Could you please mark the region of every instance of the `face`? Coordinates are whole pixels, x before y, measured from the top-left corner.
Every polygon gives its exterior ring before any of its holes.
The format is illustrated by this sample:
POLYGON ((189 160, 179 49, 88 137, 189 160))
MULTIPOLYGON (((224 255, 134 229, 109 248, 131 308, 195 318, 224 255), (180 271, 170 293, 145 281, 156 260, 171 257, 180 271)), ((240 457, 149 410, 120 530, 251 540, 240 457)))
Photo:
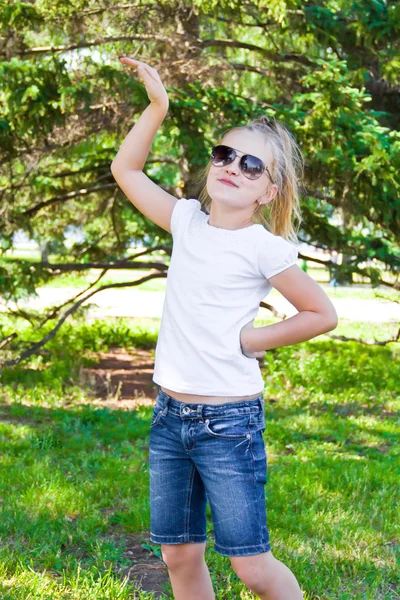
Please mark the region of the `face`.
POLYGON ((258 179, 251 180, 246 177, 239 168, 240 157, 244 154, 250 154, 262 160, 272 174, 272 154, 270 146, 262 134, 245 130, 235 130, 226 134, 220 143, 232 147, 239 152, 240 156, 236 155, 235 160, 226 166, 215 166, 211 164, 207 179, 207 191, 213 202, 232 207, 248 208, 250 217, 260 204, 265 204, 271 201, 278 191, 278 187, 272 183, 266 170, 258 179), (225 178, 234 182, 237 187, 225 184, 219 180, 225 178))

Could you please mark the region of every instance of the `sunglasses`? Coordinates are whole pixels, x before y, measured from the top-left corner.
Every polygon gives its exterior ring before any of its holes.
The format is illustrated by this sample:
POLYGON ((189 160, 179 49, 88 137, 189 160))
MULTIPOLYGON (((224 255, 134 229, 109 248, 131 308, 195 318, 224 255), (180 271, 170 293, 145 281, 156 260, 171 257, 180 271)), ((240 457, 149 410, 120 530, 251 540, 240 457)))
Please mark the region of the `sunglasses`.
POLYGON ((268 168, 259 158, 249 154, 243 154, 231 147, 224 145, 218 145, 213 147, 210 157, 211 162, 213 165, 218 167, 230 164, 234 161, 237 155, 241 157, 239 163, 239 168, 246 178, 253 180, 258 179, 266 170, 272 183, 274 183, 268 168))

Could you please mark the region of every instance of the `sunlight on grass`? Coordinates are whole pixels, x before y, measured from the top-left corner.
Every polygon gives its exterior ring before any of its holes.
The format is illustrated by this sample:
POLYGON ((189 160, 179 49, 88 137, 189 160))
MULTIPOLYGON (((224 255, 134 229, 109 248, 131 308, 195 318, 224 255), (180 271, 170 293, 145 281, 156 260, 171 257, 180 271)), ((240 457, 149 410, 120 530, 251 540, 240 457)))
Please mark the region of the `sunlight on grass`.
MULTIPOLYGON (((141 534, 148 540, 149 522, 148 439, 152 405, 140 405, 136 410, 121 410, 93 404, 93 390, 79 381, 80 368, 108 348, 145 348, 153 358, 160 320, 110 319, 88 323, 80 318, 65 324, 56 338, 48 343, 45 353, 1 372, 0 433, 0 477, 2 518, 0 524, 0 597, 8 600, 134 598, 145 600, 156 597, 126 578, 133 560, 125 553, 127 536, 141 534)), ((398 558, 399 516, 396 502, 399 484, 399 396, 400 367, 398 345, 372 346, 340 342, 323 335, 308 342, 268 351, 262 364, 266 422, 265 439, 268 465, 267 496, 267 515, 273 553, 293 570, 304 592, 305 600, 333 599, 393 600, 399 588, 398 558)), ((230 567, 230 560, 214 552, 212 519, 208 505, 206 558, 218 600, 254 599, 230 567)), ((391 331, 391 324, 342 323, 344 335, 385 336, 391 331)), ((17 327, 21 337, 32 334, 23 322, 2 318, 3 333, 17 327)), ((173 598, 168 581, 162 598, 173 598)), ((161 546, 148 543, 158 558, 161 546)), ((275 320, 257 320, 256 327, 275 320)))

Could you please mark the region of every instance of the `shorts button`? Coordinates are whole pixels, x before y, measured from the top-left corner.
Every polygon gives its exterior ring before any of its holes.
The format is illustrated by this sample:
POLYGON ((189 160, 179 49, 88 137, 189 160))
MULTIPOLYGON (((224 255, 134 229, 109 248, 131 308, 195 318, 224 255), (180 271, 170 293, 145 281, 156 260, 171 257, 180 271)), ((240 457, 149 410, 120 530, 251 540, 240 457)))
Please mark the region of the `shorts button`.
POLYGON ((185 406, 183 409, 183 413, 186 414, 188 414, 190 412, 190 408, 185 406))

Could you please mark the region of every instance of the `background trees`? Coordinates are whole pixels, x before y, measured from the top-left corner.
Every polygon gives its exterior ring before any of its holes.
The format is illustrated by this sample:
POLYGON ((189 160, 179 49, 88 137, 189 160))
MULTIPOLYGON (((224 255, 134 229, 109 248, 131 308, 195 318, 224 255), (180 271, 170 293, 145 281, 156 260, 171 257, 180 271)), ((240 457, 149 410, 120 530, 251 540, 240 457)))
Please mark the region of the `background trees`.
MULTIPOLYGON (((136 269, 132 244, 143 245, 150 254, 161 249, 170 254, 171 236, 141 215, 120 191, 109 169, 121 142, 148 102, 144 88, 118 60, 120 54, 136 56, 157 68, 169 92, 170 109, 156 139, 144 170, 153 180, 176 196, 196 196, 198 171, 206 164, 214 138, 226 128, 264 114, 284 120, 299 142, 306 162, 302 203, 303 221, 298 240, 343 255, 341 263, 326 263, 340 283, 363 281, 398 288, 400 215, 399 187, 400 145, 400 88, 398 80, 399 62, 400 5, 396 2, 376 0, 324 2, 323 6, 308 2, 274 0, 267 2, 176 2, 117 4, 44 2, 1 2, 0 65, 0 188, 1 235, 0 292, 5 300, 22 298, 39 286, 68 270, 98 268, 102 277, 117 261, 136 269), (42 261, 12 260, 3 254, 13 246, 15 231, 25 231, 43 247, 42 261), (79 227, 83 238, 69 247, 64 243, 68 226, 79 227)), ((155 272, 165 276, 165 269, 154 254, 155 272)), ((30 322, 38 324, 40 316, 30 313, 30 322)), ((60 310, 54 310, 51 319, 60 315, 60 310)))

